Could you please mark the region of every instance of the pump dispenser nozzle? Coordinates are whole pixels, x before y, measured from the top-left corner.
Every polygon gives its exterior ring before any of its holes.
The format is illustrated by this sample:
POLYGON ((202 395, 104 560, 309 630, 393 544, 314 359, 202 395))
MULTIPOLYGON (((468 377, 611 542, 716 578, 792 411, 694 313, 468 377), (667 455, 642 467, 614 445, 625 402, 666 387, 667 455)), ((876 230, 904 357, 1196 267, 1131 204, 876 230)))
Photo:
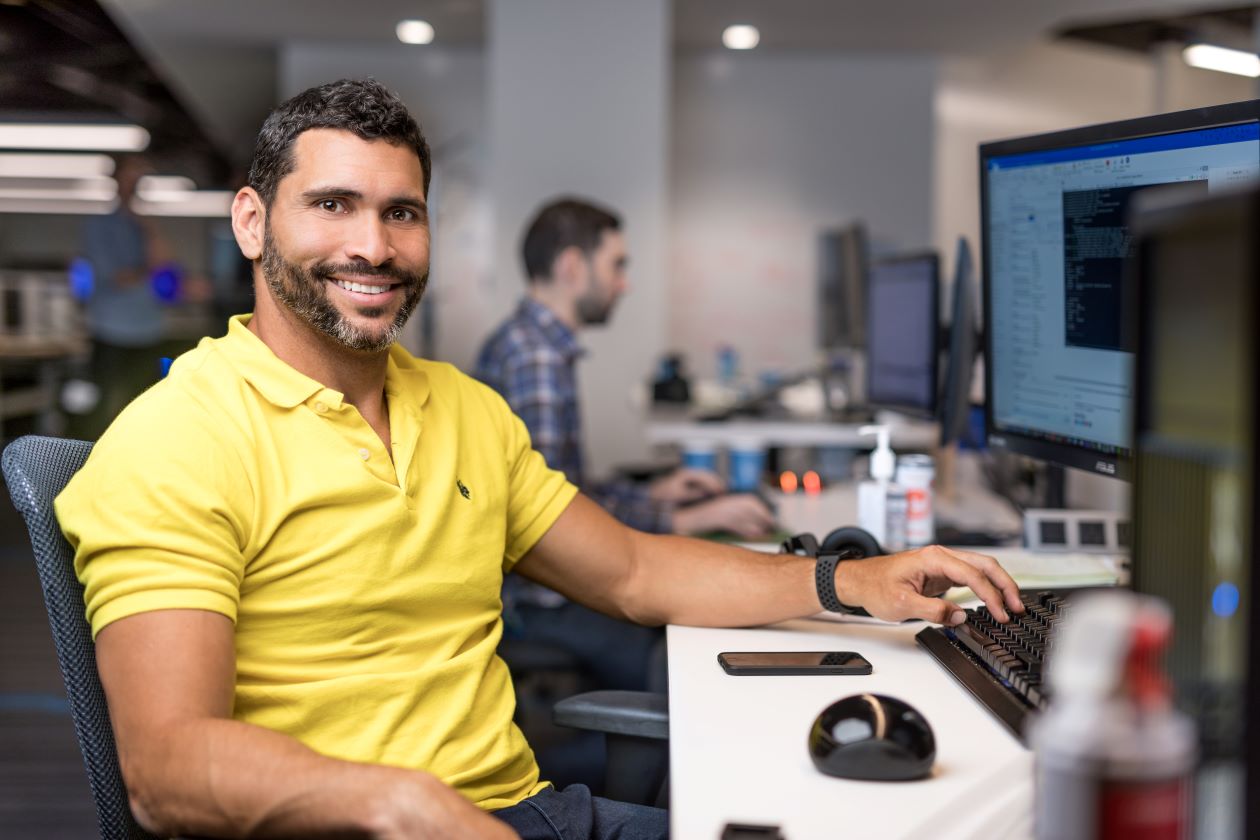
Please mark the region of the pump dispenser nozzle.
POLYGON ((895 458, 890 446, 890 431, 887 425, 870 425, 859 428, 859 434, 864 435, 877 434, 877 445, 870 458, 870 475, 874 480, 891 482, 895 473, 895 458))

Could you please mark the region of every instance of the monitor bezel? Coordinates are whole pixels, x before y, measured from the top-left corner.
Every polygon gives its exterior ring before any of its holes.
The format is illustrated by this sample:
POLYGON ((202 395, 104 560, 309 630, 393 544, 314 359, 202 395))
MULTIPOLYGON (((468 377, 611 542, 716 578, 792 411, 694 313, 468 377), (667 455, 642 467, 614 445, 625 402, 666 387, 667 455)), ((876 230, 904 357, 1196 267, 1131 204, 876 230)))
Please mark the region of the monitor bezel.
POLYGON ((1260 100, 1245 101, 1132 119, 985 143, 979 146, 981 291, 983 303, 983 333, 985 392, 985 436, 990 446, 1051 463, 1131 481, 1133 452, 1132 439, 1125 454, 1097 452, 1070 444, 1048 441, 997 427, 994 420, 993 359, 991 247, 989 228, 989 159, 996 157, 1112 142, 1255 122, 1260 122, 1260 100))
POLYGON ((982 341, 977 320, 979 295, 976 254, 965 237, 959 235, 955 248, 953 274, 948 321, 948 345, 945 349, 946 359, 938 400, 938 421, 940 428, 940 443, 942 447, 958 443, 968 437, 969 417, 972 405, 971 393, 976 360, 982 351, 982 341))
POLYGON ((871 408, 889 410, 912 417, 932 420, 936 418, 940 405, 940 291, 941 282, 939 254, 932 249, 885 256, 868 261, 866 275, 866 300, 863 314, 866 326, 864 387, 867 405, 871 408), (930 337, 931 357, 931 380, 933 384, 929 406, 912 405, 891 400, 877 400, 872 398, 871 387, 873 366, 871 362, 870 340, 873 321, 871 310, 873 298, 872 283, 877 267, 910 262, 923 262, 931 265, 933 280, 931 288, 931 311, 933 316, 930 320, 932 333, 930 337))

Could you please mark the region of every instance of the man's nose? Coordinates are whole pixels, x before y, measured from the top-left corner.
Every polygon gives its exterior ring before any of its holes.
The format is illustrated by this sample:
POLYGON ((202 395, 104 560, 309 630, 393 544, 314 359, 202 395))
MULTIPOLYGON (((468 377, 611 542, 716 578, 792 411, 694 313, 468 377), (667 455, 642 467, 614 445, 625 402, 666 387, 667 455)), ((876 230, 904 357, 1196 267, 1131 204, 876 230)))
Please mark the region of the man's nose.
POLYGON ((395 250, 391 243, 388 229, 382 220, 371 215, 365 214, 359 219, 355 220, 350 230, 350 237, 345 245, 346 256, 351 259, 360 259, 374 266, 379 266, 395 257, 395 250))

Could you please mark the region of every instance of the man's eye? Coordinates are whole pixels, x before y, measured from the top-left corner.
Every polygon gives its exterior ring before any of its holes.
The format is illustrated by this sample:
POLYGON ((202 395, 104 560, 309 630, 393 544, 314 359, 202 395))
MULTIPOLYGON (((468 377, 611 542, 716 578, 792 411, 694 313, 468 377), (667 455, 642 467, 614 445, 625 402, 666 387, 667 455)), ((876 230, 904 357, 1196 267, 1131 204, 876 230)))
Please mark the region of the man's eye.
POLYGON ((323 210, 330 212, 340 212, 343 208, 341 201, 334 199, 324 199, 319 202, 318 206, 323 210))
POLYGON ((412 210, 404 208, 396 208, 390 212, 390 218, 395 221, 402 222, 411 222, 416 220, 417 214, 412 210))

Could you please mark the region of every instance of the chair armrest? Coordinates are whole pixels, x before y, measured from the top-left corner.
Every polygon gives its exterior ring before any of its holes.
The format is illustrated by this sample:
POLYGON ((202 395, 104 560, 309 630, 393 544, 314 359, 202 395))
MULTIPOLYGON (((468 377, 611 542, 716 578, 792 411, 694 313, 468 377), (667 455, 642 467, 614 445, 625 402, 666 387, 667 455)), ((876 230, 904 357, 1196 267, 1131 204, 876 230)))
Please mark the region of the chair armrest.
POLYGON ((583 693, 557 702, 552 713, 555 724, 572 728, 661 740, 668 740, 669 730, 667 695, 660 693, 605 690, 583 693))

